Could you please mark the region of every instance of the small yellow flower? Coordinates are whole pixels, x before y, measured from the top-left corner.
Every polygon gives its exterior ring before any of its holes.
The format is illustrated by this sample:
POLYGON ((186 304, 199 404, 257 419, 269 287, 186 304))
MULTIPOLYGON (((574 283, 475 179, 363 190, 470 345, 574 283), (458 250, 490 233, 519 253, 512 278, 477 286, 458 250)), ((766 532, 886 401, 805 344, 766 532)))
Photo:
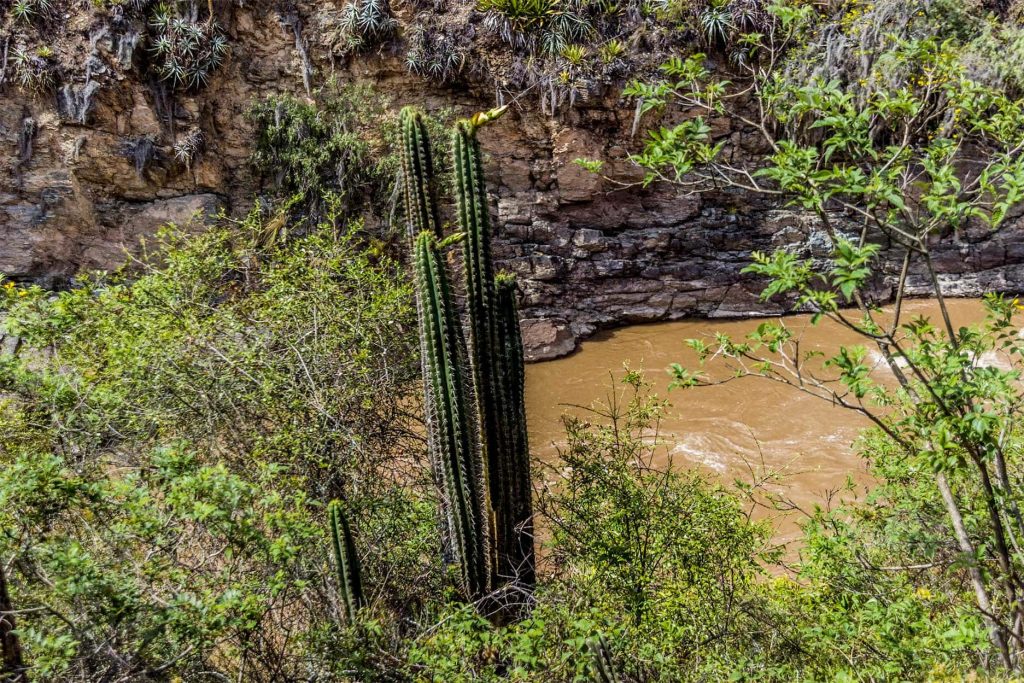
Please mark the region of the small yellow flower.
POLYGON ((919 587, 916 592, 916 596, 921 599, 926 600, 930 599, 934 594, 926 587, 919 587))

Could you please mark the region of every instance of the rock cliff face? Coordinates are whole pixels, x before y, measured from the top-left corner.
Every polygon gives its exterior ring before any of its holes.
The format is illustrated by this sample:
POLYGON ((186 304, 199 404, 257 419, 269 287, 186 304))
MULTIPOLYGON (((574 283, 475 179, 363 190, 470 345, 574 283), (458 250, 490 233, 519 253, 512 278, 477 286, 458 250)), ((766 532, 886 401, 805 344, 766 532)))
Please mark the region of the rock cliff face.
MULTIPOLYGON (((247 162, 254 136, 245 114, 252 100, 279 93, 305 94, 307 78, 371 83, 398 106, 415 101, 429 110, 452 106, 459 114, 494 105, 495 95, 487 88, 435 86, 408 72, 397 54, 378 54, 335 65, 309 48, 301 29, 302 8, 287 12, 233 5, 225 9, 232 55, 200 92, 168 98, 164 87, 131 71, 132 26, 83 12, 68 18, 62 54, 77 54, 85 68, 65 70, 59 85, 42 96, 7 84, 0 93, 0 271, 14 279, 64 287, 80 271, 114 267, 162 224, 246 210, 260 189, 247 162), (202 130, 206 149, 190 164, 175 159, 173 141, 191 129, 202 130)), ((604 159, 608 174, 627 182, 637 175, 624 158, 633 147, 633 108, 618 99, 614 83, 605 93, 548 116, 534 97, 518 101, 510 114, 482 134, 499 235, 496 248, 501 265, 519 274, 523 288, 522 315, 529 356, 537 360, 567 353, 598 327, 693 316, 731 316, 783 312, 780 304, 758 302, 759 284, 740 273, 752 250, 788 245, 816 254, 823 240, 810 218, 742 194, 686 196, 671 188, 614 187, 571 163, 578 157, 604 159)), ((1024 222, 1017 218, 997 234, 969 233, 946 239, 937 259, 952 294, 973 295, 985 290, 1024 290, 1024 222)), ((733 154, 749 153, 752 139, 723 121, 713 122, 716 135, 727 139, 733 154)), ((882 296, 888 283, 877 283, 882 296)))

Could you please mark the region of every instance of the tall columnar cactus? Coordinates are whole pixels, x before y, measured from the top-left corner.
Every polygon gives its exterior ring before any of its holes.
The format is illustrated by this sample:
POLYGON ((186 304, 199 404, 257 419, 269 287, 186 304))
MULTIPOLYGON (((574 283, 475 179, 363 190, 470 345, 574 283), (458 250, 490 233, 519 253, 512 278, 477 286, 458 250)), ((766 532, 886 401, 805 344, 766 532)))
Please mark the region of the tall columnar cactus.
POLYGON ((356 610, 365 605, 362 587, 360 566, 352 534, 347 520, 344 515, 340 501, 335 500, 329 504, 328 509, 332 540, 332 548, 335 561, 339 591, 348 624, 355 624, 356 610))
MULTIPOLYGON (((407 233, 411 243, 420 233, 427 232, 440 238, 441 232, 435 189, 436 185, 431 148, 422 113, 417 108, 406 106, 400 111, 401 143, 401 174, 402 194, 407 233)), ((429 452, 435 485, 441 493, 438 525, 440 533, 443 559, 446 564, 454 563, 453 532, 450 526, 451 516, 448 509, 443 477, 444 467, 441 461, 440 445, 431 442, 429 452)), ((425 408, 430 413, 430 388, 427 373, 423 372, 425 408)), ((422 292, 416 287, 415 296, 419 320, 424 316, 422 292)), ((424 336, 420 335, 421 358, 426 360, 427 354, 424 336)))
POLYGON ((481 162, 473 124, 467 119, 456 124, 453 144, 458 222, 464 234, 464 266, 474 380, 483 445, 486 457, 489 501, 492 514, 490 556, 491 584, 495 587, 503 583, 502 574, 507 574, 503 560, 510 531, 505 502, 508 476, 506 459, 502 458, 504 440, 502 416, 504 407, 501 402, 504 397, 499 387, 501 379, 495 351, 494 315, 495 295, 493 271, 490 258, 490 222, 481 162))
POLYGON ((503 380, 504 433, 506 440, 504 453, 509 462, 509 473, 507 502, 511 528, 514 532, 507 551, 507 571, 516 575, 521 584, 532 587, 535 582, 535 558, 533 532, 532 483, 524 392, 525 384, 523 346, 516 303, 516 279, 510 273, 499 273, 496 278, 496 317, 495 334, 499 346, 497 355, 500 360, 500 375, 503 380))
POLYGON ((491 259, 491 226, 479 144, 476 135, 477 128, 502 114, 501 108, 457 123, 454 138, 456 192, 459 226, 465 234, 464 255, 475 386, 486 457, 488 490, 492 515, 491 584, 496 587, 514 580, 529 586, 534 582, 530 478, 522 397, 522 348, 518 343, 508 343, 511 334, 518 341, 518 324, 515 317, 514 282, 504 285, 505 312, 499 308, 491 259))
POLYGON ((420 233, 427 230, 441 240, 442 235, 436 195, 436 188, 430 143, 422 112, 415 108, 407 106, 400 111, 400 119, 402 146, 401 151, 403 195, 407 229, 410 238, 414 238, 420 233))
POLYGON ((595 683, 619 683, 620 679, 611 659, 610 649, 603 635, 598 635, 587 640, 587 644, 591 657, 590 667, 591 671, 591 680, 595 683))
POLYGON ((419 307, 419 325, 426 390, 426 406, 430 445, 435 466, 439 467, 452 551, 461 568, 464 589, 471 600, 483 596, 488 590, 486 503, 483 482, 484 476, 478 442, 478 425, 471 399, 472 383, 465 374, 466 351, 449 281, 433 235, 425 230, 417 236, 414 246, 415 278, 419 307))

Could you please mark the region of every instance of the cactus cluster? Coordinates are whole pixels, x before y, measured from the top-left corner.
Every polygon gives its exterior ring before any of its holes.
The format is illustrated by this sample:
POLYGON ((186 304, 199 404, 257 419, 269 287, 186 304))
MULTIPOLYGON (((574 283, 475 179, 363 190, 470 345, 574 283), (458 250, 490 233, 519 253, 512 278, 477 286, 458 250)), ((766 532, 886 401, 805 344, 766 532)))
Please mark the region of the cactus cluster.
POLYGON ((470 347, 466 346, 444 263, 439 252, 440 230, 430 148, 421 113, 407 107, 402 112, 402 166, 407 229, 413 241, 416 291, 432 466, 442 494, 443 529, 450 554, 460 563, 466 595, 474 599, 514 583, 529 590, 535 581, 530 473, 523 392, 523 355, 516 310, 514 277, 493 274, 490 243, 491 231, 477 129, 504 112, 500 108, 457 123, 453 144, 459 231, 457 239, 463 240, 470 347))
POLYGON ((360 566, 351 530, 342 509, 340 501, 334 500, 328 505, 328 511, 333 553, 334 555, 339 594, 347 622, 351 625, 355 623, 357 610, 365 604, 362 586, 360 566))
POLYGON ((512 581, 533 584, 533 539, 523 542, 532 518, 531 491, 522 390, 522 352, 515 309, 515 280, 510 276, 501 276, 504 308, 499 307, 496 281, 491 262, 491 227, 477 128, 500 114, 499 110, 458 122, 455 131, 455 154, 456 192, 459 226, 465 234, 464 258, 474 374, 487 468, 489 494, 492 514, 491 581, 495 587, 512 581))

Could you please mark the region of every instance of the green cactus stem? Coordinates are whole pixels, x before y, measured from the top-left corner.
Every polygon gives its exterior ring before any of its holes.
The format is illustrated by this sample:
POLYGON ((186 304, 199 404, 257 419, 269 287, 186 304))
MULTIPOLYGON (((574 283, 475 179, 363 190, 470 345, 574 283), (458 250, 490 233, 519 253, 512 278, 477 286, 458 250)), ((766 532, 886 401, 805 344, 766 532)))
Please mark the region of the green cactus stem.
POLYGON ((518 324, 515 319, 514 280, 506 291, 506 305, 511 312, 513 333, 498 307, 491 253, 491 226, 477 128, 503 113, 500 109, 457 122, 454 137, 456 195, 460 230, 465 234, 464 260, 474 379, 485 457, 491 518, 491 583, 495 588, 513 581, 531 587, 534 582, 530 476, 521 383, 522 349, 506 343, 510 339, 519 340, 518 324))
POLYGON ((427 230, 417 236, 414 246, 415 282, 420 305, 419 320, 424 375, 426 380, 426 408, 432 461, 440 467, 439 478, 442 483, 453 555, 460 565, 464 589, 469 599, 476 599, 486 594, 488 587, 486 501, 484 495, 484 476, 478 441, 478 427, 471 399, 472 385, 465 373, 467 355, 449 281, 434 236, 427 230))
POLYGON ((532 501, 532 483, 524 392, 525 380, 523 347, 516 303, 517 284, 514 275, 500 272, 496 278, 496 318, 495 335, 499 347, 497 351, 502 382, 504 415, 505 455, 509 462, 508 467, 507 513, 512 534, 506 553, 506 571, 515 576, 521 585, 531 587, 536 583, 532 501))
POLYGON ((359 561, 350 527, 342 509, 340 501, 334 500, 329 504, 328 509, 332 540, 332 547, 335 561, 339 591, 347 622, 351 625, 355 623, 357 610, 365 605, 359 561))
POLYGON ((620 679, 611 659, 610 649, 603 635, 598 635, 587 640, 587 646, 591 655, 590 667, 591 671, 591 680, 595 683, 620 683, 620 679))
POLYGON ((441 240, 442 236, 436 193, 436 186, 430 142, 422 112, 415 108, 407 106, 400 111, 401 142, 401 159, 403 194, 407 231, 411 239, 423 231, 428 231, 441 240))

